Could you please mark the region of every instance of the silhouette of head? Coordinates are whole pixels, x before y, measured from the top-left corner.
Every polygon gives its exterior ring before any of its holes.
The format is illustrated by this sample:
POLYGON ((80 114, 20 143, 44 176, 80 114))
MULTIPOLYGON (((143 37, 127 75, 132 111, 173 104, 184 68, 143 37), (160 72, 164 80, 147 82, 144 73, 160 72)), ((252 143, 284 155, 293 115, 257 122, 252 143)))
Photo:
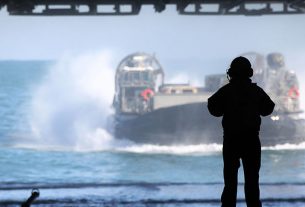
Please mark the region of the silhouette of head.
POLYGON ((284 56, 282 54, 278 53, 271 53, 267 55, 267 61, 270 68, 275 69, 279 69, 285 66, 284 56))
POLYGON ((236 58, 231 62, 231 63, 230 67, 227 72, 227 75, 231 77, 232 78, 246 79, 252 77, 253 75, 253 69, 252 69, 250 61, 246 58, 241 56, 236 58))

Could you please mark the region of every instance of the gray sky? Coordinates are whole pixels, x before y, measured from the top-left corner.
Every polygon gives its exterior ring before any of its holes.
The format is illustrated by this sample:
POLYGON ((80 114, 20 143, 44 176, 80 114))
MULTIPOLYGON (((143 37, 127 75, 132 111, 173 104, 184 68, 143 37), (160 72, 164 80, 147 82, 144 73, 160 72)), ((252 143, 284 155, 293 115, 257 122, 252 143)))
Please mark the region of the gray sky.
POLYGON ((154 12, 152 7, 144 7, 138 16, 111 17, 107 16, 89 17, 42 17, 20 16, 9 16, 4 8, 0 11, 1 42, 0 47, 0 60, 13 59, 56 59, 66 54, 79 54, 109 50, 119 59, 130 53, 140 51, 155 53, 162 63, 178 60, 195 61, 206 61, 212 64, 222 62, 227 62, 237 55, 249 51, 255 51, 265 54, 276 51, 281 52, 285 55, 288 62, 303 61, 299 60, 305 53, 305 30, 304 15, 258 16, 251 17, 247 16, 186 16, 178 15, 173 6, 160 14, 154 12))

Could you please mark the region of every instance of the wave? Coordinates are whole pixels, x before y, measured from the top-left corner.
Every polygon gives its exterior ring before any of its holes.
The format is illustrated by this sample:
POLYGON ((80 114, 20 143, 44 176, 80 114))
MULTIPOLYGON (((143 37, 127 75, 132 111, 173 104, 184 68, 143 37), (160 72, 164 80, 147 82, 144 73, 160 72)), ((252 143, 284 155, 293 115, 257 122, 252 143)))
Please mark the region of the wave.
MULTIPOLYGON (((128 207, 132 206, 135 207, 156 206, 160 207, 167 206, 176 207, 182 205, 188 207, 194 207, 195 204, 200 205, 207 205, 210 207, 219 206, 221 201, 218 199, 157 199, 148 199, 131 201, 125 200, 108 200, 110 201, 99 199, 90 199, 83 198, 79 199, 38 199, 35 203, 36 205, 43 206, 55 205, 59 207, 62 206, 77 206, 81 207, 91 205, 89 206, 110 207, 128 207)), ((283 199, 279 198, 261 199, 264 204, 268 204, 268 206, 283 206, 280 204, 285 203, 285 207, 289 207, 291 206, 296 207, 303 206, 305 202, 305 198, 292 198, 291 199, 287 198, 283 199)), ((20 205, 20 200, 8 200, 6 201, 0 201, 0 204, 4 206, 13 205, 20 205)), ((245 203, 245 199, 238 199, 236 203, 245 203)))
MULTIPOLYGON (((51 205, 62 206, 101 206, 115 207, 128 206, 140 207, 149 206, 179 206, 194 206, 194 204, 203 205, 215 206, 219 206, 221 202, 220 198, 161 198, 143 198, 145 199, 137 198, 122 197, 110 198, 100 198, 104 196, 91 196, 85 193, 84 195, 78 194, 74 197, 67 196, 66 198, 59 195, 54 198, 45 198, 42 196, 35 200, 35 204, 41 206, 47 206, 51 205)), ((295 206, 293 207, 304 206, 305 201, 305 197, 302 196, 298 197, 288 197, 284 198, 280 197, 270 197, 260 198, 264 205, 273 206, 281 206, 284 202, 286 207, 295 206)), ((17 205, 21 205, 20 199, 22 198, 18 197, 18 198, 5 199, 0 201, 0 206, 17 205)), ((241 198, 237 198, 237 203, 245 203, 245 199, 241 198)))
MULTIPOLYGON (((138 153, 157 154, 165 154, 188 155, 207 155, 221 152, 222 148, 222 146, 223 145, 214 143, 215 144, 210 144, 188 145, 169 145, 165 146, 159 145, 144 144, 140 145, 138 144, 134 144, 129 146, 121 147, 115 149, 113 150, 124 152, 138 153)), ((305 148, 305 142, 303 142, 299 144, 289 144, 289 143, 272 146, 264 147, 262 147, 263 152, 264 151, 270 151, 270 150, 274 151, 291 150, 304 150, 305 148)))
MULTIPOLYGON (((187 155, 208 155, 212 154, 219 153, 222 151, 222 146, 223 145, 214 143, 215 144, 209 144, 187 145, 163 145, 141 144, 136 144, 134 143, 130 144, 129 142, 129 145, 121 147, 114 148, 112 149, 113 151, 124 152, 136 153, 157 154, 164 154, 187 155)), ((263 152, 264 151, 272 151, 295 150, 304 150, 305 148, 305 142, 303 142, 299 144, 289 144, 289 143, 272 146, 264 147, 262 147, 263 152)))
MULTIPOLYGON (((0 206, 17 205, 28 196, 30 195, 30 188, 40 188, 40 196, 34 203, 41 206, 45 205, 68 206, 120 206, 171 206, 194 206, 191 204, 196 204, 200 205, 205 204, 211 204, 217 206, 220 202, 220 194, 224 183, 167 183, 163 183, 75 183, 41 184, 30 183, 26 184, 11 183, 1 184, 0 206)), ((300 206, 304 206, 305 200, 304 187, 305 189, 305 183, 286 184, 274 183, 263 183, 261 186, 262 194, 261 199, 265 206, 268 202, 272 206, 278 206, 282 203, 285 203, 285 206, 299 206, 295 204, 300 203, 300 206)), ((238 203, 245 203, 244 197, 238 194, 238 203)), ((243 188, 240 184, 239 188, 243 188)))
MULTIPOLYGON (((154 183, 150 182, 138 182, 130 181, 132 182, 123 181, 125 182, 103 183, 35 183, 5 182, 1 183, 0 190, 4 191, 23 190, 34 189, 32 188, 39 189, 78 189, 97 188, 128 187, 137 187, 150 189, 154 188, 163 187, 180 187, 187 186, 198 187, 203 186, 201 187, 218 186, 223 186, 223 182, 206 182, 200 183, 194 182, 158 182, 154 183)), ((263 182, 259 184, 262 188, 267 187, 279 187, 277 188, 286 187, 300 187, 305 188, 305 182, 274 182, 276 183, 270 182, 263 182)), ((242 187, 244 184, 242 181, 237 184, 242 187)))
POLYGON ((262 147, 263 150, 304 150, 305 148, 305 142, 301 142, 303 143, 295 144, 288 144, 290 143, 283 144, 272 146, 266 147, 262 147))
POLYGON ((118 148, 114 149, 117 151, 126 152, 138 153, 159 154, 168 154, 187 155, 185 154, 198 155, 208 154, 212 153, 219 152, 222 150, 222 145, 218 144, 209 144, 189 145, 158 145, 144 144, 140 145, 138 144, 134 144, 132 145, 118 148))
MULTIPOLYGON (((161 154, 184 155, 200 156, 209 155, 220 154, 222 150, 222 145, 214 143, 214 144, 183 145, 164 145, 142 144, 137 144, 129 140, 125 140, 109 139, 108 146, 104 146, 103 148, 98 147, 94 148, 86 148, 82 147, 70 149, 72 148, 69 146, 47 145, 43 144, 39 145, 38 143, 29 144, 29 143, 24 144, 20 143, 13 146, 17 148, 33 149, 43 151, 70 151, 72 150, 78 152, 111 152, 126 153, 149 154, 161 154)), ((298 144, 290 144, 288 143, 274 146, 262 147, 262 151, 280 151, 305 150, 305 142, 298 144)), ((105 138, 103 141, 105 142, 105 138)), ((95 144, 98 142, 94 142, 95 144)))

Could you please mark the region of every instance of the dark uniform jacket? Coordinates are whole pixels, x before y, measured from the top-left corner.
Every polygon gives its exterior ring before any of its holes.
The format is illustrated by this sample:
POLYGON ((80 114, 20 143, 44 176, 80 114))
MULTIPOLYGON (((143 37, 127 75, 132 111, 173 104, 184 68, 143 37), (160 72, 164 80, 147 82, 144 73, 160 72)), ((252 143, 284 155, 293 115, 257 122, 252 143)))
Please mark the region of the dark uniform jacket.
POLYGON ((223 116, 222 125, 224 129, 224 132, 257 132, 260 130, 261 118, 260 116, 265 116, 270 115, 273 111, 275 104, 270 98, 264 91, 263 89, 258 86, 249 79, 237 80, 231 79, 230 82, 221 88, 214 94, 208 99, 208 108, 210 113, 214 116, 218 117, 223 116))

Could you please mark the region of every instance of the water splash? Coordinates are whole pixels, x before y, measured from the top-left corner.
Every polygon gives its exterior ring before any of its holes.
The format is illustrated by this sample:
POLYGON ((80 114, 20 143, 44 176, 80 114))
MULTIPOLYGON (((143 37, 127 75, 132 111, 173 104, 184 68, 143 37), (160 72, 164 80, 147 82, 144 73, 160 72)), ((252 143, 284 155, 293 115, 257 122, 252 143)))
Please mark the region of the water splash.
MULTIPOLYGON (((211 144, 188 145, 181 145, 165 146, 146 144, 132 144, 126 145, 122 147, 117 147, 114 151, 127 152, 135 153, 152 154, 164 154, 187 155, 197 155, 201 156, 204 155, 208 155, 219 154, 222 150, 222 144, 219 144, 213 143, 211 144)), ((305 142, 297 144, 290 144, 288 143, 279 145, 264 147, 262 147, 263 152, 264 151, 272 151, 295 150, 305 150, 305 142)))
POLYGON ((114 91, 114 72, 110 53, 106 52, 101 53, 71 57, 67 56, 58 61, 50 70, 46 78, 34 94, 31 109, 31 118, 30 122, 36 146, 43 146, 64 148, 80 150, 99 150, 108 148, 113 145, 113 138, 111 134, 111 127, 110 118, 113 113, 111 107, 114 91))
POLYGON ((222 145, 218 144, 209 144, 189 145, 181 145, 165 146, 157 145, 145 144, 139 145, 133 144, 135 145, 129 145, 124 147, 120 147, 116 149, 116 150, 124 152, 141 153, 154 154, 166 154, 187 155, 209 155, 211 154, 220 152, 222 148, 222 145))
POLYGON ((278 151, 285 150, 304 150, 305 148, 305 142, 301 142, 303 143, 295 144, 289 144, 289 143, 278 145, 267 147, 262 147, 263 150, 274 150, 272 151, 280 150, 278 151))

